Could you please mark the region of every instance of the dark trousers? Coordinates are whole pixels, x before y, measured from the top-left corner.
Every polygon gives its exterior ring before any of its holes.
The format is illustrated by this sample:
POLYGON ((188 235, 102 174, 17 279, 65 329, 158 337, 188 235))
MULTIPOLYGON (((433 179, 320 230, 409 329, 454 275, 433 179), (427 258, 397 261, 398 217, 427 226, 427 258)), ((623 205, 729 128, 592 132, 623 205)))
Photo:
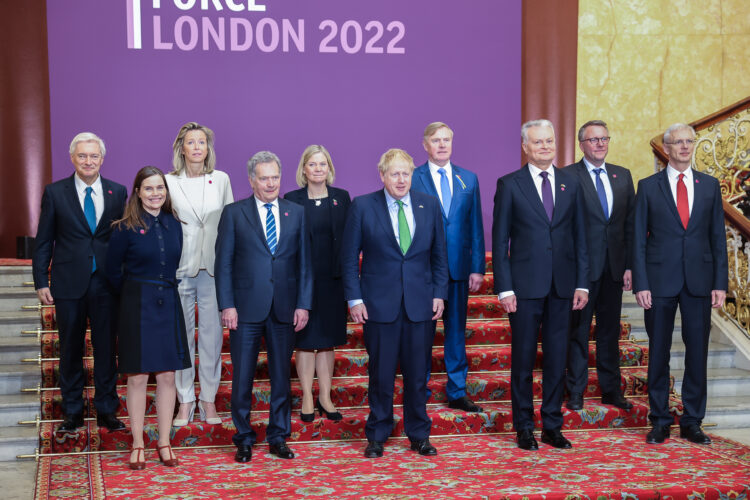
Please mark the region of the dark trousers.
POLYGON ((236 431, 232 439, 235 445, 253 445, 256 441, 256 433, 250 423, 253 385, 261 339, 265 338, 267 348, 271 387, 269 421, 266 433, 266 441, 270 444, 284 442, 291 435, 291 392, 290 387, 291 357, 293 353, 295 336, 292 323, 280 323, 272 312, 265 321, 260 323, 239 323, 237 330, 230 333, 230 350, 233 369, 231 402, 232 416, 236 431))
POLYGON ((369 382, 368 393, 370 413, 367 420, 365 429, 367 440, 385 442, 393 430, 393 399, 396 371, 399 364, 403 375, 404 395, 403 407, 405 432, 411 440, 420 440, 428 438, 430 434, 431 421, 426 412, 427 395, 426 390, 427 374, 431 363, 432 345, 434 337, 434 321, 413 322, 409 320, 402 301, 401 309, 395 321, 388 323, 380 323, 369 320, 364 325, 364 339, 369 358, 368 365, 369 382))
POLYGON ((676 310, 679 305, 682 320, 682 338, 685 345, 685 367, 682 388, 682 400, 685 411, 680 419, 680 425, 700 424, 705 415, 707 392, 707 360, 709 336, 711 323, 711 296, 692 296, 684 286, 679 295, 675 297, 652 297, 652 307, 644 312, 645 324, 649 340, 648 388, 650 411, 649 418, 654 426, 662 426, 672 424, 675 418, 669 413, 669 362, 676 310))
POLYGON ((95 387, 94 406, 99 414, 114 413, 120 404, 116 391, 116 376, 117 372, 116 353, 116 334, 114 330, 116 307, 114 299, 103 275, 99 270, 91 275, 89 285, 83 297, 79 299, 55 299, 55 308, 60 344, 60 355, 59 376, 62 399, 62 410, 65 415, 75 415, 82 414, 84 409, 82 394, 85 383, 83 364, 87 318, 90 322, 94 362, 94 383, 95 387))
POLYGON ((569 394, 585 394, 588 382, 589 334, 593 315, 596 314, 595 340, 596 344, 596 364, 598 379, 602 394, 621 394, 620 354, 619 350, 620 320, 622 305, 622 279, 613 280, 611 274, 607 257, 602 275, 599 280, 591 281, 589 285, 589 301, 582 311, 572 311, 568 356, 566 384, 569 394))
POLYGON ((533 370, 537 355, 537 341, 540 325, 543 355, 543 398, 541 408, 543 429, 561 429, 563 422, 561 407, 564 389, 569 320, 572 303, 571 298, 562 298, 557 295, 553 288, 547 297, 536 299, 517 299, 517 312, 508 314, 512 331, 511 376, 511 393, 513 420, 516 431, 534 429, 533 382, 533 370))

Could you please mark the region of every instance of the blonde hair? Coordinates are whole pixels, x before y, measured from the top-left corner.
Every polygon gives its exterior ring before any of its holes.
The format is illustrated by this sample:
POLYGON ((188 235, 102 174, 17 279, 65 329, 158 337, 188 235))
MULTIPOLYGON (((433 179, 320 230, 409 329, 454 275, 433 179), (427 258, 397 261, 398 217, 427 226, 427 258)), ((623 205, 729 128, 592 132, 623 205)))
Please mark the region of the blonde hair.
POLYGON ((332 185, 335 178, 335 169, 330 154, 324 146, 320 145, 309 145, 304 151, 301 157, 296 174, 296 180, 297 184, 300 188, 307 186, 308 182, 304 172, 304 166, 314 154, 320 153, 324 155, 328 164, 329 169, 326 179, 326 185, 332 185))
POLYGON ((385 174, 393 163, 394 162, 399 159, 405 160, 410 165, 410 169, 412 172, 415 168, 413 159, 406 151, 396 148, 391 148, 382 155, 378 164, 378 169, 381 174, 385 174))
POLYGON ((207 144, 207 155, 204 161, 203 173, 210 173, 214 171, 216 162, 216 156, 214 148, 214 134, 212 130, 205 126, 201 125, 196 122, 189 122, 181 127, 173 144, 173 154, 172 163, 174 170, 170 173, 177 176, 186 168, 186 164, 183 152, 184 138, 188 132, 197 130, 205 133, 207 144))
POLYGON ((426 144, 430 137, 435 134, 438 130, 442 128, 446 128, 450 133, 452 139, 454 133, 452 129, 448 125, 443 122, 438 122, 431 123, 425 128, 423 136, 423 140, 426 144))

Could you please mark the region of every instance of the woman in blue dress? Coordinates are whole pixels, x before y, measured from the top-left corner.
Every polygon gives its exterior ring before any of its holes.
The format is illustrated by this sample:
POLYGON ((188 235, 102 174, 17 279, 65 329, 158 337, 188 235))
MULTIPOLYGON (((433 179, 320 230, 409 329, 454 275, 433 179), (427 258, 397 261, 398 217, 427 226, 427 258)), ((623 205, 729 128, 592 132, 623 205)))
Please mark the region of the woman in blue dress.
POLYGON ((149 373, 155 373, 157 383, 156 396, 158 431, 157 453, 161 462, 174 467, 178 462, 171 448, 169 439, 176 394, 175 371, 191 367, 183 314, 177 290, 176 275, 182 249, 182 234, 181 223, 174 215, 164 175, 157 167, 143 167, 137 174, 131 195, 126 206, 123 219, 114 222, 106 260, 105 273, 112 284, 120 293, 119 315, 117 324, 118 346, 118 371, 127 375, 127 405, 133 442, 129 464, 131 469, 137 470, 145 468, 143 428, 146 404, 146 390, 149 373))

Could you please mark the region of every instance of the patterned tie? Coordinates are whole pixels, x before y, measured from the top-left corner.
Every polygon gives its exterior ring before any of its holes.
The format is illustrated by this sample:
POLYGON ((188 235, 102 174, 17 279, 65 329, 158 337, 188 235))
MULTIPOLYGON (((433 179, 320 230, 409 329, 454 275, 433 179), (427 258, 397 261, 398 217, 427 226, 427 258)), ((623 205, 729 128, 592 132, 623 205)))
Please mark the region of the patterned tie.
POLYGON ((441 190, 442 202, 444 213, 447 217, 449 214, 451 203, 451 193, 449 181, 445 169, 441 167, 442 168, 437 169, 441 176, 440 186, 441 190))
MULTIPOLYGON (((89 185, 85 190, 86 194, 84 200, 84 214, 91 232, 93 235, 96 229, 96 213, 94 203, 92 198, 92 194, 93 188, 89 185)), ((92 256, 92 274, 96 269, 96 263, 95 258, 96 257, 92 256)))
POLYGON ((689 207, 687 189, 684 180, 685 174, 679 174, 676 188, 677 198, 677 208, 684 228, 687 229, 689 218, 689 207))
POLYGON ((607 199, 605 189, 602 181, 600 175, 604 172, 604 168, 597 168, 592 171, 596 174, 596 189, 598 197, 604 213, 605 219, 609 220, 609 213, 607 199))
POLYGON ((267 203, 263 205, 267 208, 266 227, 266 237, 268 246, 272 254, 274 254, 277 248, 277 244, 276 225, 272 210, 272 203, 267 203))
POLYGON ((399 205, 398 216, 399 244, 403 254, 406 254, 411 243, 411 235, 410 230, 408 225, 403 207, 404 203, 400 199, 396 203, 399 205))
POLYGON ((542 184, 542 199, 544 207, 550 221, 551 221, 553 216, 554 204, 552 192, 551 184, 548 178, 549 172, 543 171, 539 174, 543 177, 542 184))

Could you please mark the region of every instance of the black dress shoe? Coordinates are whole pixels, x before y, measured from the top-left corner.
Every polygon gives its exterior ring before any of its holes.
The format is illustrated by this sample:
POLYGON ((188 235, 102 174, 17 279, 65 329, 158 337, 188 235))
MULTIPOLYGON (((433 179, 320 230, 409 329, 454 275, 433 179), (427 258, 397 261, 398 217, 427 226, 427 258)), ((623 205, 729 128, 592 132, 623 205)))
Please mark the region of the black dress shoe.
POLYGON ((582 394, 576 393, 571 393, 566 404, 566 407, 571 410, 582 410, 584 406, 583 403, 583 399, 582 394))
POLYGON ((693 424, 685 426, 680 426, 680 437, 688 440, 694 443, 701 444, 711 444, 711 439, 705 434, 704 434, 700 426, 696 424, 693 424))
POLYGON ((269 452, 281 458, 286 459, 293 459, 295 456, 293 452, 289 449, 286 442, 281 442, 277 443, 269 444, 269 452))
POLYGON ((383 449, 383 443, 375 441, 368 441, 368 444, 364 452, 364 456, 367 458, 378 458, 383 456, 384 447, 383 449))
POLYGON ((252 453, 252 447, 249 445, 238 445, 236 453, 234 458, 236 462, 242 463, 246 463, 251 461, 252 453))
POLYGON ((84 420, 82 414, 76 414, 74 415, 66 415, 63 421, 59 427, 58 426, 57 432, 74 432, 80 427, 84 426, 84 420))
POLYGON ((420 455, 425 456, 433 456, 437 455, 437 451, 435 447, 429 442, 429 438, 417 441, 411 441, 411 450, 417 451, 420 455))
POLYGON ((666 438, 670 437, 670 425, 665 425, 663 426, 654 426, 648 434, 647 433, 646 442, 649 444, 660 444, 664 442, 666 438))
POLYGON ((533 433, 533 430, 529 429, 525 429, 517 432, 517 443, 519 448, 526 450, 538 450, 538 445, 533 433))
POLYGON ((97 425, 100 427, 106 427, 110 431, 114 431, 125 430, 126 428, 123 422, 116 418, 114 414, 111 413, 107 414, 97 414, 97 425))
POLYGON ((304 413, 300 411, 300 418, 302 422, 308 422, 306 423, 313 422, 314 420, 315 414, 314 412, 309 414, 304 413))
POLYGON ((621 394, 619 393, 606 394, 602 394, 601 399, 601 403, 604 404, 612 405, 618 408, 626 410, 630 410, 633 408, 633 404, 629 401, 621 394))
POLYGON ((543 443, 547 444, 556 448, 563 449, 567 449, 572 448, 572 444, 564 437, 559 429, 543 429, 541 435, 541 439, 543 443))
POLYGON ((466 396, 463 396, 457 399, 451 400, 448 403, 449 408, 454 409, 458 409, 462 410, 466 412, 482 412, 482 408, 476 404, 466 396))

